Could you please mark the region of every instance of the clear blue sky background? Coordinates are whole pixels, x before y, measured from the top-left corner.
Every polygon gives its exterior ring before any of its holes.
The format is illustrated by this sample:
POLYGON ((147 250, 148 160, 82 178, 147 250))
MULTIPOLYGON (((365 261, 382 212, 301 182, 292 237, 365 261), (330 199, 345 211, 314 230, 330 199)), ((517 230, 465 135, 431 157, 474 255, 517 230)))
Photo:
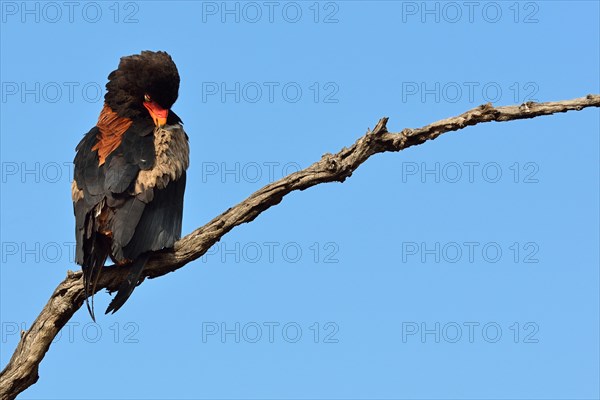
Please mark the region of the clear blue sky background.
MULTIPOLYGON (((331 183, 292 194, 251 223, 234 229, 206 256, 167 276, 143 283, 122 310, 93 324, 84 308, 79 311, 50 349, 40 367, 40 381, 20 396, 24 399, 309 398, 528 398, 593 399, 599 398, 599 110, 592 109, 531 120, 475 126, 400 153, 373 156, 345 184, 331 183)), ((188 233, 269 182, 353 143, 382 116, 390 116, 389 130, 418 127, 491 101, 496 105, 567 99, 599 92, 599 6, 597 1, 483 2, 346 2, 248 3, 143 1, 137 2, 57 3, 4 1, 2 5, 1 71, 2 251, 1 284, 1 365, 6 365, 17 343, 18 330, 29 326, 73 263, 74 221, 70 196, 71 163, 77 142, 96 122, 108 73, 116 67, 120 57, 148 49, 169 51, 182 74, 180 96, 174 108, 184 121, 191 140, 191 159, 185 200, 184 233, 188 233)), ((102 312, 111 298, 104 291, 96 296, 96 307, 102 312)))

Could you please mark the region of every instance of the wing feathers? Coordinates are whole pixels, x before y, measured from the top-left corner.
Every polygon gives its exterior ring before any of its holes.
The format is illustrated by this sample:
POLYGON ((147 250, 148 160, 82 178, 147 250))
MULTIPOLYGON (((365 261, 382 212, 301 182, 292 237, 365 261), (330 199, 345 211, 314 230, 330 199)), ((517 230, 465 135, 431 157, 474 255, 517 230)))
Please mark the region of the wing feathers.
POLYGON ((83 266, 85 281, 86 294, 93 295, 95 282, 108 255, 117 263, 132 262, 137 263, 126 285, 119 289, 119 293, 111 305, 111 310, 116 311, 132 293, 145 263, 142 259, 148 252, 170 247, 181 237, 182 214, 187 168, 189 164, 189 150, 187 136, 179 124, 157 130, 145 123, 140 124, 132 123, 122 135, 120 145, 107 154, 103 154, 103 163, 99 160, 97 143, 99 131, 96 126, 86 134, 77 147, 72 195, 76 220, 76 261, 83 266))

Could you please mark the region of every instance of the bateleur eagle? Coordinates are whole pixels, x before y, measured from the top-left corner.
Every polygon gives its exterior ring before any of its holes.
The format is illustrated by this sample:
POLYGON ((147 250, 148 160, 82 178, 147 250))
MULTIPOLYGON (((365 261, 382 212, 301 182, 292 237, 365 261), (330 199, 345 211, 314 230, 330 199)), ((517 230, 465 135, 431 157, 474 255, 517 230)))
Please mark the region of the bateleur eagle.
POLYGON ((86 303, 91 316, 95 321, 93 298, 101 271, 109 256, 117 266, 130 265, 132 270, 105 312, 116 312, 127 300, 139 282, 141 274, 151 252, 172 247, 181 235, 183 202, 189 156, 188 138, 182 127, 181 119, 170 109, 177 99, 180 79, 176 66, 167 52, 144 51, 138 54, 121 58, 118 68, 109 74, 105 102, 97 123, 84 137, 76 148, 72 194, 76 224, 76 262, 82 266, 86 303), (92 295, 91 307, 88 299, 92 295))

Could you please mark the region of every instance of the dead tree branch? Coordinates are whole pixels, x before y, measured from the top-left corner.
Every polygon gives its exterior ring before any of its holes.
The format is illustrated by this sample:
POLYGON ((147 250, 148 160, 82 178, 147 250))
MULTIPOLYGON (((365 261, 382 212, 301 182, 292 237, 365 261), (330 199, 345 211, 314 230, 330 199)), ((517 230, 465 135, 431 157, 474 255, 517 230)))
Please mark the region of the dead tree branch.
MULTIPOLYGON (((174 249, 154 253, 144 272, 144 277, 155 278, 176 270, 201 256, 227 233, 238 225, 252 221, 265 210, 281 202, 284 196, 296 190, 303 190, 321 183, 338 181, 342 182, 372 155, 384 152, 396 152, 435 138, 444 133, 459 130, 469 126, 492 121, 500 122, 530 118, 592 107, 600 107, 600 95, 589 95, 585 97, 562 101, 542 103, 529 102, 516 106, 494 107, 490 104, 480 106, 454 117, 438 121, 418 129, 405 129, 398 133, 389 133, 386 127, 388 117, 380 119, 372 131, 368 131, 351 146, 335 154, 324 154, 321 159, 305 169, 289 175, 260 189, 245 200, 221 214, 202 227, 197 229, 176 243, 174 249)), ((4 400, 12 399, 38 380, 38 367, 52 341, 62 328, 85 301, 81 272, 69 272, 65 280, 58 285, 45 306, 28 331, 24 332, 10 361, 0 375, 0 397, 4 400)), ((96 291, 103 289, 116 290, 128 272, 126 268, 105 267, 96 291)))

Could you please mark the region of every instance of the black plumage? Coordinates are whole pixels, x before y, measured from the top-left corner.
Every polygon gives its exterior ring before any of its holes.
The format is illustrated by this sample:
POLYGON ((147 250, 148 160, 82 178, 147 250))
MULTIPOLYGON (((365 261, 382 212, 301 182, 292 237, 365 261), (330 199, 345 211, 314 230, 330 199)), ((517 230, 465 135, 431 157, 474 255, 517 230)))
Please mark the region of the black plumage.
MULTIPOLYGON (((76 148, 74 176, 72 191, 76 224, 76 262, 83 267, 86 299, 94 294, 102 268, 109 256, 117 265, 130 265, 130 273, 106 311, 114 312, 122 306, 137 285, 150 252, 171 247, 180 238, 186 177, 185 172, 189 163, 188 139, 176 114, 169 110, 177 98, 179 78, 175 64, 167 53, 145 51, 140 54, 122 58, 118 68, 110 74, 104 106, 96 126, 87 133, 76 148)), ((87 303, 90 314, 94 319, 93 304, 87 303)))

